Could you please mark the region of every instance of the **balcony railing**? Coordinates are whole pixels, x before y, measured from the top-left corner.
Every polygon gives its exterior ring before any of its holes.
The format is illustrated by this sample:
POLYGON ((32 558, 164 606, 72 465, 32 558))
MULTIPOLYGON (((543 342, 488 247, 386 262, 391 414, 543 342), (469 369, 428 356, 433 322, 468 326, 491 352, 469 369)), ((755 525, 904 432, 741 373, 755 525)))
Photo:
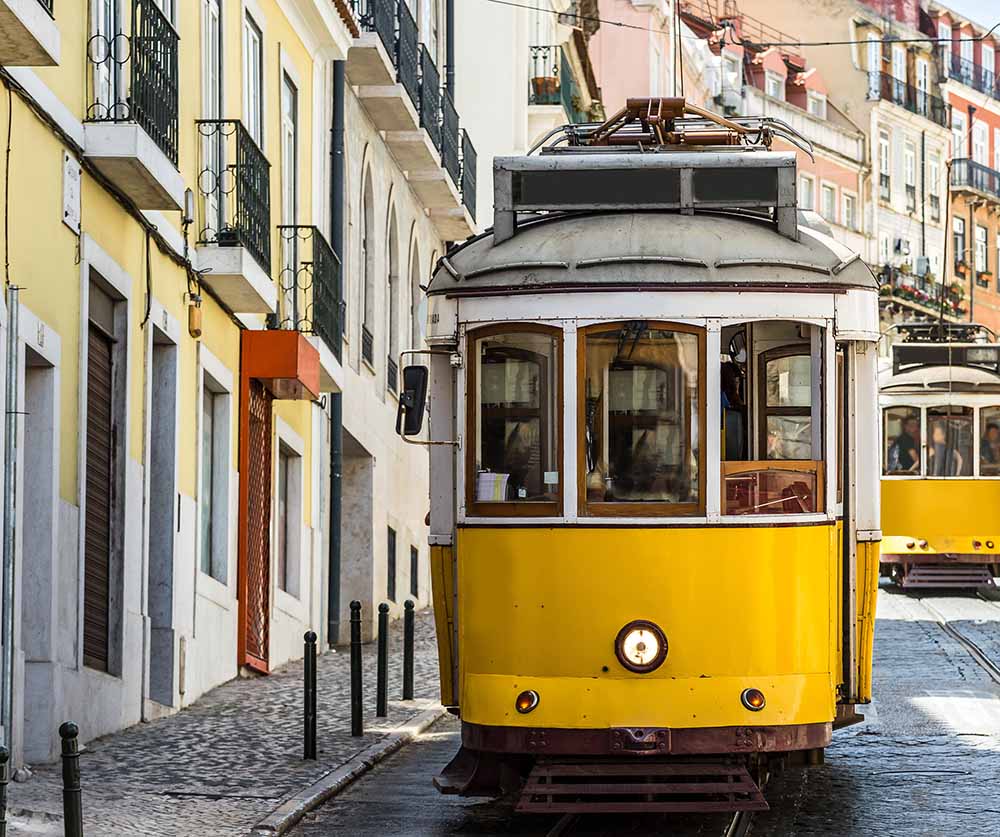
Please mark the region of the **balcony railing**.
POLYGON ((880 173, 879 178, 879 193, 880 199, 887 202, 891 200, 891 182, 890 175, 885 173, 880 173))
POLYGON ((37 0, 42 7, 49 15, 54 17, 53 0, 37 0))
POLYGON ((476 188, 477 154, 466 130, 462 129, 461 133, 462 139, 462 178, 461 189, 463 202, 470 214, 474 219, 476 214, 476 188))
POLYGON ((371 365, 374 365, 374 336, 367 326, 363 324, 362 329, 361 353, 362 359, 371 365))
POLYGON ((396 61, 396 44, 397 0, 352 0, 352 9, 361 29, 365 31, 374 32, 378 35, 387 53, 396 61))
POLYGON ((946 128, 950 125, 950 108, 942 99, 915 87, 887 73, 869 72, 869 98, 891 101, 913 113, 924 117, 946 128))
POLYGON ((320 336, 340 362, 342 344, 342 319, 341 266, 338 258, 317 227, 300 225, 284 225, 278 227, 282 251, 282 261, 278 279, 279 294, 278 311, 271 323, 273 327, 295 330, 320 336))
POLYGON ((397 78, 407 92, 414 107, 419 109, 421 100, 419 75, 420 55, 417 25, 406 2, 398 2, 398 30, 396 46, 396 58, 397 78))
POLYGON ((1000 199, 1000 172, 968 158, 962 158, 953 160, 951 171, 951 182, 953 187, 968 187, 1000 199))
POLYGON ((995 71, 983 67, 963 57, 959 54, 951 54, 950 59, 950 69, 946 69, 948 76, 976 90, 992 97, 1000 99, 1000 87, 995 71))
POLYGON ((88 42, 87 57, 90 67, 87 76, 89 94, 85 120, 95 122, 136 123, 143 129, 166 156, 176 165, 178 157, 178 35, 169 21, 153 0, 132 0, 130 34, 109 30, 94 35, 88 42))
POLYGON ((440 75, 435 62, 425 46, 421 43, 420 48, 421 79, 420 84, 420 119, 421 125, 427 133, 436 149, 440 152, 442 145, 442 135, 440 119, 441 109, 440 75))
POLYGON ((398 366, 396 360, 391 356, 387 357, 386 378, 387 389, 393 393, 398 393, 398 366))
POLYGON ((459 118, 450 93, 445 91, 442 97, 442 105, 441 109, 442 117, 442 165, 450 176, 457 189, 461 184, 460 141, 459 118))
POLYGON ((529 85, 529 105, 560 105, 559 74, 560 70, 561 46, 530 46, 529 85))
POLYGON ((237 120, 197 120, 201 149, 201 163, 198 179, 198 187, 201 197, 198 244, 245 247, 265 272, 270 276, 270 164, 245 127, 237 120))

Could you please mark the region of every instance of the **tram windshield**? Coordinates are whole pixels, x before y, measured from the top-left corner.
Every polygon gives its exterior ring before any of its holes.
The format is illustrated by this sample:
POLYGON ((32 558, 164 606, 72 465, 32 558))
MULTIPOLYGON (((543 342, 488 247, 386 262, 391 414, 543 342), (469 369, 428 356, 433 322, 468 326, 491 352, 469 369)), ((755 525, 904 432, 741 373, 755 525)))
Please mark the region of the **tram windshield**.
POLYGON ((883 467, 885 475, 902 475, 919 473, 921 464, 921 418, 919 409, 908 406, 888 407, 884 413, 884 458, 883 467))
POLYGON ((763 322, 725 328, 723 346, 728 346, 721 363, 723 513, 729 515, 778 514, 815 512, 823 510, 823 400, 822 381, 823 359, 823 328, 788 322, 763 322))
POLYGON ((979 409, 978 421, 979 447, 977 472, 975 444, 976 434, 976 407, 958 405, 934 405, 923 408, 914 406, 888 406, 883 411, 883 475, 897 477, 951 477, 1000 476, 1000 407, 986 407, 979 409))
POLYGON ((648 513, 650 505, 660 504, 666 514, 691 512, 699 502, 701 395, 700 359, 703 355, 703 334, 698 330, 638 321, 589 327, 583 335, 582 379, 585 482, 585 505, 590 514, 628 513, 630 504, 640 504, 639 513, 648 513))
POLYGON ((973 464, 973 411, 971 407, 947 406, 927 409, 928 440, 927 445, 927 472, 929 476, 938 477, 971 476, 973 464))

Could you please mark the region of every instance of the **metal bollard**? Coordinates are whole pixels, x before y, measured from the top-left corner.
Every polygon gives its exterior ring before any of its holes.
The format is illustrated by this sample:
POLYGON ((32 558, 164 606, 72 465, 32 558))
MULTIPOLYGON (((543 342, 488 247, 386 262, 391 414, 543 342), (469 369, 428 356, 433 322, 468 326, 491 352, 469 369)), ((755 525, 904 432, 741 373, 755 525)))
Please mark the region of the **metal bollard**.
POLYGON ((403 685, 402 694, 403 700, 413 700, 414 666, 414 604, 412 600, 407 600, 404 605, 404 644, 403 667, 403 685))
POLYGON ((377 664, 377 690, 376 717, 387 717, 387 707, 388 639, 388 622, 389 606, 385 603, 379 604, 378 627, 377 664))
POLYGON ((80 780, 78 738, 79 730, 75 723, 68 721, 59 726, 59 734, 61 738, 63 793, 64 837, 83 837, 82 797, 80 780))
POLYGON ((315 760, 317 756, 317 634, 310 630, 305 633, 304 638, 304 753, 303 758, 315 760))
POLYGON ((0 837, 7 837, 7 792, 9 777, 9 752, 6 747, 0 746, 0 837))
POLYGON ((363 736, 362 689, 362 660, 361 637, 361 603, 355 599, 350 604, 351 670, 351 736, 363 736))

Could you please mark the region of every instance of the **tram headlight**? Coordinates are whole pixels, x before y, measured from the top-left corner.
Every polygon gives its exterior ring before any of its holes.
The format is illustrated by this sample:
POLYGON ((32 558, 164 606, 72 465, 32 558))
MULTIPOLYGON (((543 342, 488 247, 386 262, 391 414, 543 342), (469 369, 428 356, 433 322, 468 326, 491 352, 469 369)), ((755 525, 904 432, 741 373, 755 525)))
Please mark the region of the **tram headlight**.
POLYGON ((645 620, 636 620, 625 625, 619 632, 615 641, 615 653, 622 666, 631 671, 638 673, 648 673, 659 667, 666 658, 668 647, 666 636, 660 627, 653 623, 645 620))
POLYGON ((540 699, 539 693, 534 690, 525 690, 518 695, 515 701, 515 708, 521 714, 526 714, 532 711, 538 706, 540 699))
POLYGON ((740 699, 743 706, 750 711, 760 711, 765 707, 766 701, 763 692, 755 688, 747 688, 741 694, 740 699))

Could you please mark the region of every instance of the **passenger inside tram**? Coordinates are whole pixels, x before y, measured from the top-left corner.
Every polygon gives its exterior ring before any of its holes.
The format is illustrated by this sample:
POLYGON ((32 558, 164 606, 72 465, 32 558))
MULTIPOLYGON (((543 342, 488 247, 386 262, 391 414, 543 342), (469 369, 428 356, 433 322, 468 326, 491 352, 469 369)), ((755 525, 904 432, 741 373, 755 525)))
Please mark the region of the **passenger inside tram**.
POLYGON ((982 476, 1000 476, 1000 424, 991 420, 985 424, 986 429, 980 441, 980 471, 982 476))
POLYGON ((886 424, 885 435, 887 446, 887 455, 885 473, 890 474, 901 474, 918 473, 920 469, 920 412, 914 408, 905 407, 886 410, 886 424))
POLYGON ((822 406, 823 329, 817 326, 787 322, 760 322, 724 328, 720 372, 722 412, 722 453, 723 513, 730 515, 799 513, 822 511, 823 484, 822 406))

